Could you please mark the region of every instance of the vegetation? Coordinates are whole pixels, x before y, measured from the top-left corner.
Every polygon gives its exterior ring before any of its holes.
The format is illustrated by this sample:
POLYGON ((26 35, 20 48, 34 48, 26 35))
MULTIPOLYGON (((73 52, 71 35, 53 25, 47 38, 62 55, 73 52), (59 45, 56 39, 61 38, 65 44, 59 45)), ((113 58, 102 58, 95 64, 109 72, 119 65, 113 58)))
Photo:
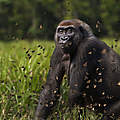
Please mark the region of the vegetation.
POLYGON ((38 102, 38 97, 39 93, 42 88, 42 84, 45 82, 47 73, 49 68, 49 61, 54 47, 53 43, 47 42, 48 41, 41 42, 35 41, 30 43, 27 41, 19 41, 15 42, 11 42, 7 43, 0 42, 1 49, 0 50, 0 78, 0 120, 6 120, 4 119, 11 120, 28 120, 32 119, 34 113, 35 107, 38 102))
MULTIPOLYGON (((82 1, 78 0, 20 0, 0 0, 0 62, 0 120, 32 120, 34 115, 35 109, 38 103, 39 94, 42 89, 42 85, 45 83, 47 75, 49 68, 49 64, 50 58, 54 49, 54 42, 46 41, 45 39, 49 40, 53 39, 55 29, 58 23, 59 22, 64 19, 79 18, 84 21, 88 23, 92 28, 95 34, 99 35, 101 37, 105 37, 109 36, 115 38, 117 42, 112 39, 104 39, 105 42, 110 46, 117 52, 120 53, 119 35, 120 27, 120 1, 116 0, 86 0, 82 1), (42 41, 36 41, 38 40, 31 41, 31 39, 38 39, 42 39, 42 41)), ((69 120, 70 117, 73 116, 73 120, 76 120, 79 114, 80 109, 77 105, 73 110, 71 115, 68 106, 68 100, 67 95, 69 87, 67 82, 67 78, 65 75, 61 88, 61 95, 57 105, 53 113, 49 118, 55 120, 64 118, 65 120, 69 120)), ((96 116, 92 113, 87 110, 87 118, 91 118, 93 120, 96 116)), ((84 109, 81 118, 85 117, 84 114, 84 109)))
MULTIPOLYGON (((50 58, 54 49, 54 44, 55 43, 44 40, 44 42, 42 41, 37 41, 35 40, 30 42, 21 40, 19 41, 10 42, 4 43, 6 42, 0 42, 0 120, 32 120, 34 115, 35 109, 38 103, 39 95, 39 94, 42 89, 42 85, 45 83, 47 75, 49 68, 49 64, 50 58)), ((64 120, 70 120, 70 116, 73 116, 73 120, 77 119, 80 109, 77 105, 73 110, 71 115, 68 106, 68 100, 67 96, 68 90, 69 89, 66 76, 65 75, 61 88, 61 95, 58 104, 54 110, 53 114, 50 116, 49 120, 53 118, 55 120, 64 118, 64 120)), ((119 53, 120 53, 120 45, 118 40, 116 44, 116 42, 111 40, 105 39, 104 41, 109 44, 110 47, 113 44, 114 49, 119 53)), ((91 117, 91 120, 94 120, 97 116, 87 110, 87 118, 91 117)), ((83 109, 83 114, 81 118, 85 117, 84 114, 85 111, 83 109)))
POLYGON ((110 35, 114 37, 118 37, 120 35, 119 30, 120 32, 120 6, 120 1, 118 0, 83 0, 85 1, 79 0, 0 0, 0 26, 1 24, 0 31, 0 39, 3 40, 7 41, 12 40, 30 38, 28 39, 35 38, 42 38, 52 39, 56 26, 61 20, 66 19, 75 18, 79 18, 84 21, 88 23, 94 30, 94 32, 100 36, 105 36, 110 35))

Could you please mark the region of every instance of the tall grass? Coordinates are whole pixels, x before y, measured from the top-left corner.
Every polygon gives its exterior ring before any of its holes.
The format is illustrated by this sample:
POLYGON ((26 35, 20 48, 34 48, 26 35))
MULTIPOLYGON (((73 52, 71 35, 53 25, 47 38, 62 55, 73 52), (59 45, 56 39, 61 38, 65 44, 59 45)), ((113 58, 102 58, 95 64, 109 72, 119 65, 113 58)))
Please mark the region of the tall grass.
POLYGON ((23 41, 19 41, 15 42, 5 43, 1 42, 0 45, 0 119, 3 120, 31 120, 34 114, 35 107, 38 101, 38 96, 41 89, 42 84, 45 82, 47 74, 49 67, 49 60, 54 48, 54 44, 50 42, 46 41, 42 42, 35 41, 31 42, 23 41))
MULTIPOLYGON (((42 41, 32 41, 30 42, 21 40, 19 41, 10 42, 4 43, 5 42, 0 42, 0 120, 32 120, 34 116, 35 109, 37 105, 39 97, 39 92, 41 91, 42 87, 46 80, 47 75, 49 68, 49 61, 54 49, 54 42, 42 41)), ((49 118, 49 120, 52 119, 56 120, 59 118, 60 120, 64 119, 65 120, 70 120, 70 116, 74 120, 75 120, 79 117, 84 118, 84 113, 85 111, 83 109, 83 115, 80 116, 79 113, 81 109, 78 105, 73 109, 72 114, 70 113, 68 105, 68 99, 67 95, 69 87, 68 86, 67 78, 65 75, 61 88, 61 95, 58 104, 55 108, 53 113, 49 118)), ((113 42, 115 41, 111 41, 107 40, 103 40, 110 46, 113 44, 114 49, 119 53, 120 53, 120 44, 113 42), (118 45, 116 48, 116 44, 118 45)), ((94 120, 96 116, 92 113, 87 110, 87 120, 89 119, 94 120)))

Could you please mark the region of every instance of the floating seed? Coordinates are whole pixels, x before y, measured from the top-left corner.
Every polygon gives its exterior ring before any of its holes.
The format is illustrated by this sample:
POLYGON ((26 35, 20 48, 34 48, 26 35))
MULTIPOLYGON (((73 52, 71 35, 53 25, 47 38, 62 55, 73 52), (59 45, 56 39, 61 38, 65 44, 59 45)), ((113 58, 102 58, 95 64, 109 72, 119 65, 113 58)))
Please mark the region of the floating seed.
POLYGON ((25 71, 25 67, 23 66, 21 67, 23 71, 25 71))
POLYGON ((24 75, 25 78, 28 76, 24 75))
POLYGON ((115 42, 119 41, 117 40, 119 39, 115 39, 115 42))
POLYGON ((72 42, 69 42, 68 45, 71 46, 72 44, 72 42))
POLYGON ((55 116, 56 115, 59 113, 55 112, 55 116))
POLYGON ((103 71, 105 68, 102 68, 103 71))
POLYGON ((50 104, 53 105, 53 101, 51 101, 50 104))
POLYGON ((57 81, 59 79, 57 75, 56 78, 57 81))
POLYGON ((38 47, 43 47, 40 45, 38 45, 38 47))
POLYGON ((29 56, 29 58, 30 60, 32 56, 29 56))
POLYGON ((19 98, 21 98, 21 96, 16 96, 19 98))
POLYGON ((84 93, 81 95, 86 96, 86 93, 84 93))
POLYGON ((54 94, 58 92, 56 91, 53 92, 54 94))
POLYGON ((97 71, 101 68, 96 68, 96 72, 97 71))
POLYGON ((39 28, 42 29, 43 27, 41 24, 39 28))
POLYGON ((34 53, 36 51, 34 50, 31 52, 34 53))
POLYGON ((89 88, 89 85, 87 85, 86 88, 89 88))
POLYGON ((40 105, 43 105, 41 102, 40 105))
POLYGON ((62 101, 62 104, 64 104, 64 101, 62 101))
POLYGON ((30 56, 30 54, 27 54, 27 56, 30 56))
POLYGON ((105 95, 105 92, 102 92, 102 95, 105 95))
POLYGON ((113 45, 110 47, 113 48, 113 45))
POLYGON ((90 98, 92 101, 93 103, 93 97, 91 95, 90 98))
POLYGON ((104 54, 108 51, 105 49, 104 49, 102 50, 102 54, 104 54))
POLYGON ((86 75, 89 75, 88 71, 87 73, 86 71, 86 75))
POLYGON ((120 86, 120 82, 118 82, 117 85, 120 86))
POLYGON ((89 84, 91 81, 92 80, 87 80, 89 81, 85 82, 89 84))
POLYGON ((102 78, 101 77, 98 81, 100 84, 102 82, 102 78))
POLYGON ((102 73, 98 73, 98 75, 102 75, 102 73))
POLYGON ((98 104, 99 108, 101 105, 102 104, 98 104))
POLYGON ((113 116, 116 114, 112 113, 112 117, 113 116))
POLYGON ((47 55, 45 56, 43 57, 45 57, 49 56, 47 55))
POLYGON ((76 84, 73 86, 78 87, 78 84, 76 84))
POLYGON ((103 59, 99 59, 98 62, 101 62, 102 60, 103 59))
POLYGON ((89 55, 93 54, 92 53, 92 51, 88 52, 89 55))
POLYGON ((26 51, 26 54, 29 52, 30 48, 26 51))
POLYGON ((95 88, 98 86, 94 85, 92 86, 95 88))
POLYGON ((42 86, 42 89, 44 89, 44 86, 42 86))
POLYGON ((43 51, 45 51, 45 48, 43 48, 43 51))
POLYGON ((59 95, 61 94, 57 94, 57 97, 61 96, 59 95))
POLYGON ((89 77, 85 76, 84 80, 87 80, 88 78, 89 77))
POLYGON ((85 62, 83 65, 83 67, 87 67, 88 62, 85 62))
POLYGON ((36 54, 39 55, 41 55, 41 53, 36 54))
POLYGON ((108 106, 106 105, 108 104, 103 104, 104 107, 108 106))
POLYGON ((45 104, 46 107, 48 107, 48 104, 45 104))
POLYGON ((96 51, 96 48, 93 48, 94 51, 96 51))

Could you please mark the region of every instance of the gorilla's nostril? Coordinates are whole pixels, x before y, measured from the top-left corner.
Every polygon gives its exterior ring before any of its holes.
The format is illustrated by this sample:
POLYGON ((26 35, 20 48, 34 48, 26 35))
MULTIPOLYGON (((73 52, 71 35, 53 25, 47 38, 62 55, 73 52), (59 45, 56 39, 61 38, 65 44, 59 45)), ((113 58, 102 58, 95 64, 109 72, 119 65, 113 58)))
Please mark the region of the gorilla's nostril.
POLYGON ((62 37, 61 36, 61 40, 66 40, 70 39, 66 36, 62 37))

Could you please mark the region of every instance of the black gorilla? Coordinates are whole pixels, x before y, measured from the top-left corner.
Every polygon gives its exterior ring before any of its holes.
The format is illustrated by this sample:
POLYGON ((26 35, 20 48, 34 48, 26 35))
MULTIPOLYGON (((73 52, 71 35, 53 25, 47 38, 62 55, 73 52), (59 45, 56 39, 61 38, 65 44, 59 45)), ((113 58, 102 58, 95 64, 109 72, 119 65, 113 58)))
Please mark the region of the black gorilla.
POLYGON ((69 93, 69 100, 71 107, 75 104, 79 104, 80 106, 87 107, 93 109, 97 112, 99 112, 103 113, 103 117, 102 120, 110 120, 117 119, 120 113, 120 92, 119 94, 120 88, 120 56, 116 53, 114 52, 112 48, 108 47, 105 43, 97 39, 92 32, 91 28, 85 23, 77 19, 73 19, 75 20, 65 20, 61 22, 58 26, 56 30, 55 39, 56 47, 53 53, 50 64, 50 68, 47 79, 46 83, 44 86, 44 88, 41 93, 39 103, 36 112, 35 116, 35 120, 43 120, 47 118, 50 113, 51 109, 56 103, 58 98, 59 98, 60 92, 59 90, 64 74, 67 73, 69 79, 68 80, 70 86, 69 93))

